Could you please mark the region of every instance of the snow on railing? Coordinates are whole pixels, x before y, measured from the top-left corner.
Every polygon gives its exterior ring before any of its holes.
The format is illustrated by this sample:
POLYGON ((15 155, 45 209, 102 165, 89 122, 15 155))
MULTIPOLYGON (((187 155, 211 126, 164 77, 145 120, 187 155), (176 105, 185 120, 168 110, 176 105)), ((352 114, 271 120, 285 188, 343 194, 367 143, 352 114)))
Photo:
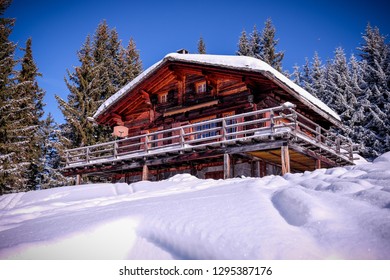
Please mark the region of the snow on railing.
POLYGON ((138 158, 152 155, 178 153, 188 150, 204 149, 213 146, 221 146, 239 143, 249 143, 253 139, 272 139, 277 136, 288 134, 293 137, 328 150, 337 155, 345 157, 352 162, 353 158, 353 144, 348 138, 337 135, 323 128, 311 120, 295 111, 295 106, 288 102, 281 106, 244 113, 200 122, 169 129, 148 133, 100 144, 72 149, 66 151, 66 168, 106 162, 112 162, 125 159, 138 158))

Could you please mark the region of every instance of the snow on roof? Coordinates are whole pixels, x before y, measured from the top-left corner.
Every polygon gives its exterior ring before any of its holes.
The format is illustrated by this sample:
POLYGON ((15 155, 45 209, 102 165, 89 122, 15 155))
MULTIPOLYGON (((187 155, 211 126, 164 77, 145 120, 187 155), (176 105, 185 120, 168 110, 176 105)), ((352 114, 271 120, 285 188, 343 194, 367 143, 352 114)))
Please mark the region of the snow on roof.
POLYGON ((266 72, 270 74, 301 97, 319 109, 330 115, 334 118, 339 121, 341 120, 338 114, 320 100, 293 82, 281 73, 266 63, 258 59, 252 57, 231 55, 220 55, 198 54, 188 54, 170 53, 161 60, 150 67, 108 99, 101 105, 93 117, 95 119, 109 107, 117 101, 129 91, 150 75, 154 70, 158 68, 166 61, 178 61, 191 62, 205 65, 222 66, 226 68, 229 68, 248 71, 262 72, 266 72))

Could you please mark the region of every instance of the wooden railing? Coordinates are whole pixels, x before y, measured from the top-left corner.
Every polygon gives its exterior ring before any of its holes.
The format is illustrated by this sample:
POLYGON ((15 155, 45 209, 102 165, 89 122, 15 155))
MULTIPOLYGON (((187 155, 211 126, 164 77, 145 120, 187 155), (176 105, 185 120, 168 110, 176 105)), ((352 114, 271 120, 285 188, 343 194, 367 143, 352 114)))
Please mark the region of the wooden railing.
POLYGON ((109 162, 113 162, 133 158, 141 158, 148 156, 175 153, 200 149, 204 149, 208 147, 233 145, 239 143, 243 145, 258 141, 270 140, 282 135, 290 136, 298 142, 303 142, 327 151, 353 163, 353 152, 354 146, 348 138, 330 132, 294 110, 294 104, 286 103, 281 106, 220 118, 199 122, 165 130, 158 131, 100 144, 72 149, 66 151, 66 168, 109 162))

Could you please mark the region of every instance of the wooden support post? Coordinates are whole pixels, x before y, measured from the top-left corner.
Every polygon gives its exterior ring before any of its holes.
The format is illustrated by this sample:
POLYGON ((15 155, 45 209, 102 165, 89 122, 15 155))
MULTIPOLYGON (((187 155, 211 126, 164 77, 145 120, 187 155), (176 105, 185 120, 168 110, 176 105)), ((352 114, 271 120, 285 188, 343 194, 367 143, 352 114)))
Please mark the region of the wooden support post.
POLYGON ((229 154, 225 153, 224 156, 224 163, 223 167, 224 175, 224 179, 232 178, 231 177, 231 159, 229 154))
POLYGON ((142 172, 142 176, 141 180, 143 181, 147 181, 149 176, 149 170, 147 165, 145 163, 143 166, 142 172))
POLYGON ((286 174, 291 172, 290 168, 290 164, 289 149, 287 145, 281 147, 281 159, 282 171, 282 175, 286 174))
POLYGON ((253 160, 251 164, 251 168, 252 168, 251 172, 251 176, 254 177, 261 177, 261 164, 259 160, 253 160))
POLYGON ((316 159, 316 164, 315 169, 321 169, 321 160, 320 159, 316 159))
POLYGON ((77 174, 76 177, 75 185, 80 185, 82 180, 82 178, 80 174, 77 174))
POLYGON ((260 171, 259 169, 260 175, 259 173, 260 177, 264 177, 267 176, 267 166, 266 162, 262 161, 259 162, 260 167, 260 171))

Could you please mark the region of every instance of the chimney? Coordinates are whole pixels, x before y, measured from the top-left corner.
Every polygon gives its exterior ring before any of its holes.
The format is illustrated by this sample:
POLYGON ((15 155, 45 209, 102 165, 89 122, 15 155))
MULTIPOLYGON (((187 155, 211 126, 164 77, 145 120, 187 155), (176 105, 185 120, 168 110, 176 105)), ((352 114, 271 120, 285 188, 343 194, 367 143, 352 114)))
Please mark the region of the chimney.
POLYGON ((183 48, 184 49, 180 49, 176 51, 177 53, 182 54, 189 54, 189 51, 183 48))

